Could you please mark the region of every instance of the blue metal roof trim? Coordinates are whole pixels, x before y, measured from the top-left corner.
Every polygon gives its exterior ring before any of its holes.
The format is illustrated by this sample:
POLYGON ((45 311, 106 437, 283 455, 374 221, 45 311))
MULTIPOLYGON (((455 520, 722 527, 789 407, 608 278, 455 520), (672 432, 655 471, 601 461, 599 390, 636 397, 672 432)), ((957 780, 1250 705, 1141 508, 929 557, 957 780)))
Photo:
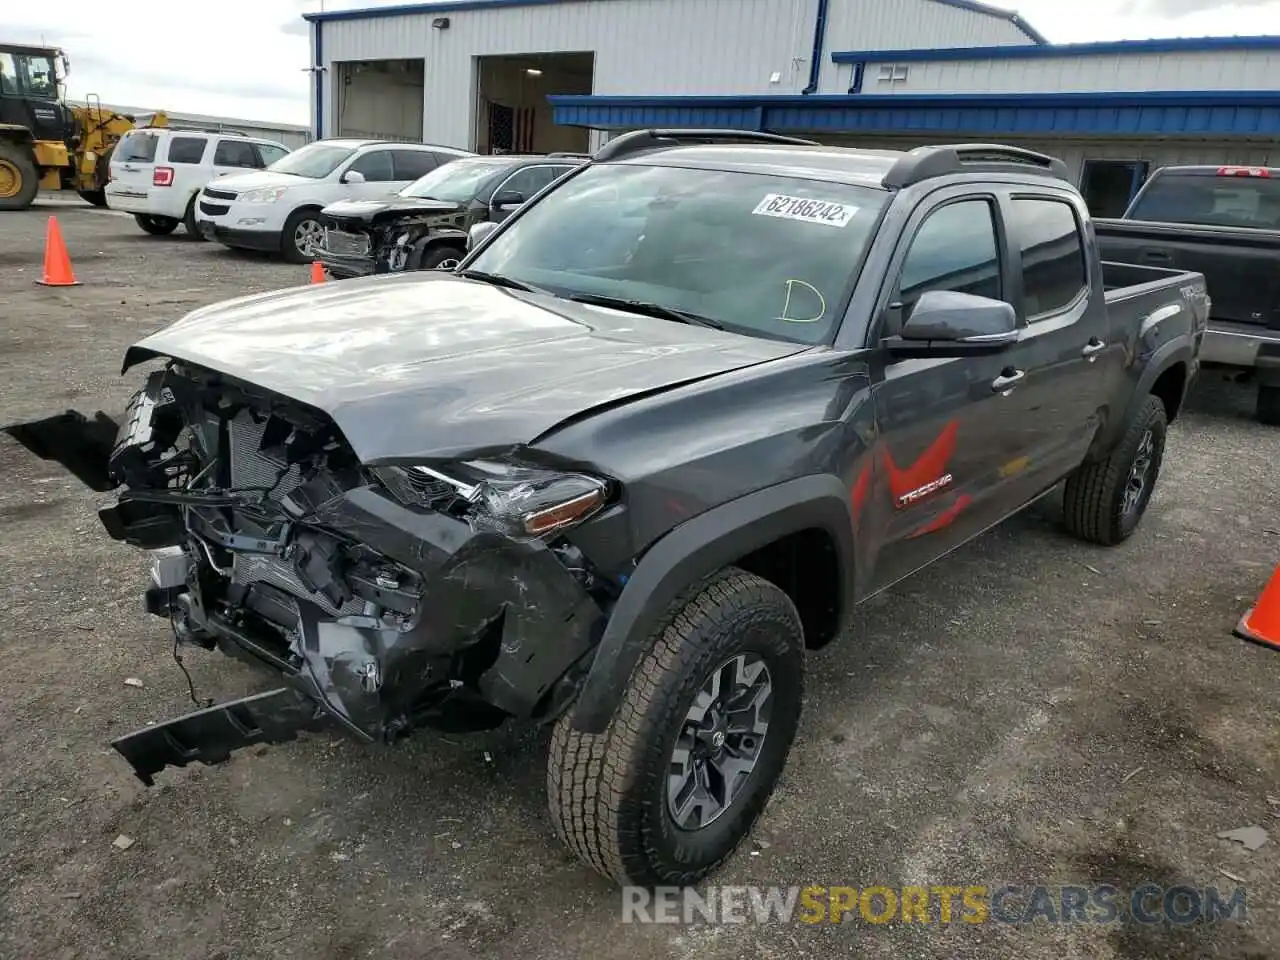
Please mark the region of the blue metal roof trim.
POLYGON ((1152 39, 1040 45, 1027 44, 927 49, 918 48, 870 51, 841 51, 830 54, 834 63, 950 61, 1053 58, 1057 57, 1173 53, 1224 52, 1247 50, 1280 50, 1280 35, 1243 36, 1152 39))
POLYGON ((305 20, 317 22, 371 19, 422 14, 439 14, 497 8, 539 6, 570 2, 577 0, 438 0, 438 2, 408 3, 391 6, 308 13, 302 15, 305 20))
POLYGON ((949 95, 847 95, 731 97, 637 97, 549 96, 557 124, 611 129, 654 127, 708 127, 803 131, 1037 134, 1129 136, 1140 135, 1280 135, 1280 91, 1162 91, 1151 92, 949 95))
POLYGON ((1049 44, 1048 40, 1016 12, 993 6, 974 0, 932 0, 935 2, 981 14, 991 16, 1008 21, 1020 30, 1035 44, 1049 44))

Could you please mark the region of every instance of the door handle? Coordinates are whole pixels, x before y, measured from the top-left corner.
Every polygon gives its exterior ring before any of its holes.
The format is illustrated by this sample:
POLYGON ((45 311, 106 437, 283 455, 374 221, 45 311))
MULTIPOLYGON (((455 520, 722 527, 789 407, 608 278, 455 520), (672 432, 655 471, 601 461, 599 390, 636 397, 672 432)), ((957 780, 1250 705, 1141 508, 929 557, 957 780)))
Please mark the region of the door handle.
POLYGON ((995 378, 991 383, 991 387, 994 393, 1006 394, 1019 384, 1024 379, 1026 375, 1025 371, 1015 369, 1007 373, 1003 373, 995 378))
POLYGON ((1091 363, 1096 361, 1098 355, 1107 347, 1105 342, 1095 337, 1090 339, 1082 349, 1082 356, 1088 359, 1091 363))
POLYGON ((1172 262, 1172 255, 1166 251, 1156 250, 1146 250, 1143 254, 1144 259, 1148 261, 1165 263, 1172 262))

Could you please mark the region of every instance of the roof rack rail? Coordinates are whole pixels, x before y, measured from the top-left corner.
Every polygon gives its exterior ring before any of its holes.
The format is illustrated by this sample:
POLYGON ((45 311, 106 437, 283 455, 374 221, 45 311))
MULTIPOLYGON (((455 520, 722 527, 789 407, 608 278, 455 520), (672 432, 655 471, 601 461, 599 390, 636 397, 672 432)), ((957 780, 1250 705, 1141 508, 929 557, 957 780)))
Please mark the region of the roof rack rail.
POLYGON ((819 146, 813 141, 760 131, 724 129, 648 129, 630 132, 608 142, 595 153, 593 159, 599 161, 614 160, 649 150, 689 143, 716 144, 780 144, 802 146, 819 146))
POLYGON ((1067 165, 1058 158, 1022 148, 996 144, 974 143, 919 147, 909 152, 895 163, 881 183, 887 188, 902 188, 943 175, 970 172, 1008 172, 1012 168, 1065 180, 1069 178, 1067 165))

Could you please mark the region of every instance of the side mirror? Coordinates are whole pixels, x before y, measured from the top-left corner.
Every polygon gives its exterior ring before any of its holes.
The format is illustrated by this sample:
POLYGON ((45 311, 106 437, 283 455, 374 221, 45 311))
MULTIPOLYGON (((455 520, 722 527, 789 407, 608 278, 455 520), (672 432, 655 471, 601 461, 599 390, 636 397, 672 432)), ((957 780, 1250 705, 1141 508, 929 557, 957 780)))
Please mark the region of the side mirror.
POLYGON ((517 191, 509 190, 503 190, 496 194, 491 201, 491 207, 494 212, 508 214, 519 208, 526 201, 526 197, 517 191))
POLYGON ((476 223, 469 229, 466 245, 466 249, 469 251, 479 246, 493 233, 498 229, 498 224, 490 221, 476 223))
POLYGON ((340 182, 348 184, 361 184, 366 182, 365 176, 357 170, 348 170, 340 177, 340 182))
POLYGON ((911 308, 898 336, 887 339, 889 350, 900 355, 927 356, 944 356, 996 352, 1018 342, 1019 334, 1016 312, 1010 303, 956 291, 925 291, 911 308))

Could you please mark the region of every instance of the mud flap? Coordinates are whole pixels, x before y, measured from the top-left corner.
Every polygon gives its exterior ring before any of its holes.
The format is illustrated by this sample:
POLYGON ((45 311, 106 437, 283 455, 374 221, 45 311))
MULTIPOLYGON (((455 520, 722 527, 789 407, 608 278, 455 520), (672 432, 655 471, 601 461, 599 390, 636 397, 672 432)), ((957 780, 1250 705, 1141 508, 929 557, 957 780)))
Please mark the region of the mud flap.
POLYGON ((185 715, 158 725, 147 727, 113 741, 111 746, 129 762, 138 778, 148 787, 154 784, 153 776, 168 766, 185 766, 192 762, 211 765, 227 761, 234 750, 253 745, 282 743, 295 739, 299 731, 322 729, 330 720, 314 700, 288 688, 281 688, 185 715))
POLYGON ((91 490, 108 493, 118 485, 109 477, 108 463, 116 443, 119 425, 100 410, 91 420, 74 410, 40 420, 7 426, 2 429, 39 458, 60 463, 91 490))

